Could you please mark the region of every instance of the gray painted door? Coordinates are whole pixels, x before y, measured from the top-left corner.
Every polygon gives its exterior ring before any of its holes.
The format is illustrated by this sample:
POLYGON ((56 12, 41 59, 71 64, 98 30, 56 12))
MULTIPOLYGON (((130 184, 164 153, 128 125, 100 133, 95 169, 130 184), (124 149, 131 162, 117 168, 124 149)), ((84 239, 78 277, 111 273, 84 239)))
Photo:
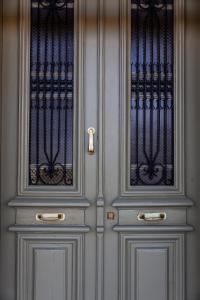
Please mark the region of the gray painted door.
MULTIPOLYGON (((198 237, 199 223, 199 184, 199 106, 198 102, 200 65, 198 52, 199 46, 199 1, 193 0, 188 1, 174 0, 175 18, 175 65, 176 85, 175 138, 176 186, 171 188, 159 187, 129 187, 129 132, 129 112, 126 104, 129 98, 128 85, 130 46, 131 1, 125 0, 80 0, 75 1, 76 18, 75 27, 76 102, 74 148, 76 158, 74 172, 76 187, 50 186, 29 187, 27 176, 27 145, 28 111, 30 71, 29 67, 30 35, 30 0, 2 0, 1 5, 1 49, 1 155, 1 280, 0 299, 5 300, 142 300, 196 300, 200 299, 199 278, 199 241, 198 237), (95 151, 92 155, 88 152, 89 136, 87 131, 89 127, 95 127, 94 144, 95 151), (184 10, 186 18, 183 27, 183 16, 184 10), (196 203, 194 209, 191 199, 196 203)), ((132 0, 132 10, 136 6, 132 0)))

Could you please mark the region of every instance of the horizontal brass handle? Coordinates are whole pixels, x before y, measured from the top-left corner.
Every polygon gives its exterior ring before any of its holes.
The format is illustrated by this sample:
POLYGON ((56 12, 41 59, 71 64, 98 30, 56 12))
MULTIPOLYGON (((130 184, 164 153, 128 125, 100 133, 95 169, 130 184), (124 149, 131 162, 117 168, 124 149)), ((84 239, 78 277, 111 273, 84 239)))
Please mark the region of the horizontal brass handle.
POLYGON ((154 212, 152 213, 139 213, 137 217, 138 220, 141 221, 162 221, 166 219, 166 213, 164 212, 154 212))
POLYGON ((39 221, 61 221, 65 220, 65 214, 63 213, 40 213, 36 214, 36 220, 39 221))

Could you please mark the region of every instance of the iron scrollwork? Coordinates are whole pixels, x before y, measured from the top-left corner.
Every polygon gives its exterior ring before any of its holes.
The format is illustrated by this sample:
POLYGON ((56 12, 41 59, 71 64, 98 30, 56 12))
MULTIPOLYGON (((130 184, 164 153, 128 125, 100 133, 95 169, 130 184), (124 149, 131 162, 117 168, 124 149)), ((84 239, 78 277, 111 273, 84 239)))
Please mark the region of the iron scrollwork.
POLYGON ((157 185, 168 186, 174 185, 174 97, 173 54, 173 0, 132 0, 131 27, 131 126, 131 172, 130 184, 133 186, 157 185))
POLYGON ((29 185, 73 185, 73 116, 74 60, 74 9, 72 0, 32 0, 31 19, 31 67, 30 90, 30 114, 29 149, 29 185))
POLYGON ((139 8, 146 10, 159 10, 164 8, 165 7, 165 3, 163 1, 157 0, 148 0, 144 1, 140 1, 139 5, 138 3, 139 8))
POLYGON ((40 0, 36 2, 39 2, 39 6, 40 5, 44 8, 51 9, 49 8, 53 9, 52 8, 56 9, 54 8, 58 9, 62 9, 67 7, 67 4, 70 2, 67 0, 40 0))

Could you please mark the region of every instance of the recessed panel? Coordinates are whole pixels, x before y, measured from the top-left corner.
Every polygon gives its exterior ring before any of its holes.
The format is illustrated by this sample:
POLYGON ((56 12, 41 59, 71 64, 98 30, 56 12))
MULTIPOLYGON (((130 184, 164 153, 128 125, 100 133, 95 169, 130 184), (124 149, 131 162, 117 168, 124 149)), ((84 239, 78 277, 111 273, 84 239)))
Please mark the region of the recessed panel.
POLYGON ((120 241, 119 289, 119 300, 180 300, 184 299, 184 238, 182 234, 152 234, 146 234, 122 233, 119 235, 120 241))
MULTIPOLYGON (((64 249, 36 249, 34 252, 34 275, 35 281, 34 288, 35 300, 48 300, 50 299, 63 300, 67 299, 66 291, 67 293, 66 284, 67 279, 66 276, 66 255, 64 249)), ((69 276, 72 276, 72 270, 69 270, 69 276)))
POLYGON ((133 251, 131 257, 131 269, 132 273, 136 271, 138 273, 134 275, 137 276, 137 286, 136 290, 131 289, 131 299, 144 300, 153 300, 157 299, 168 300, 168 278, 169 280, 168 267, 169 262, 168 259, 168 248, 163 248, 146 247, 142 248, 137 248, 133 257, 133 251))
POLYGON ((20 300, 83 300, 83 250, 83 235, 76 234, 72 235, 66 234, 57 234, 53 233, 49 234, 36 234, 19 234, 18 237, 18 282, 17 291, 18 295, 17 299, 20 300))

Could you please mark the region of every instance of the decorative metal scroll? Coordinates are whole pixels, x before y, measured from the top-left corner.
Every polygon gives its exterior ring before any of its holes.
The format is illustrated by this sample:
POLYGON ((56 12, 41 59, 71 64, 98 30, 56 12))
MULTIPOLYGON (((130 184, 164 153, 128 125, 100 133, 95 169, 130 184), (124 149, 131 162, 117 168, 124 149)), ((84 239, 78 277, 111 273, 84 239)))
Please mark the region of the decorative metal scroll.
POLYGON ((73 99, 74 77, 74 9, 73 0, 31 0, 31 56, 30 99, 30 114, 29 149, 29 185, 73 185, 73 99))
POLYGON ((149 185, 160 186, 170 186, 174 185, 174 95, 173 54, 173 0, 132 0, 131 5, 131 104, 131 151, 130 184, 133 186, 145 186, 149 185))

